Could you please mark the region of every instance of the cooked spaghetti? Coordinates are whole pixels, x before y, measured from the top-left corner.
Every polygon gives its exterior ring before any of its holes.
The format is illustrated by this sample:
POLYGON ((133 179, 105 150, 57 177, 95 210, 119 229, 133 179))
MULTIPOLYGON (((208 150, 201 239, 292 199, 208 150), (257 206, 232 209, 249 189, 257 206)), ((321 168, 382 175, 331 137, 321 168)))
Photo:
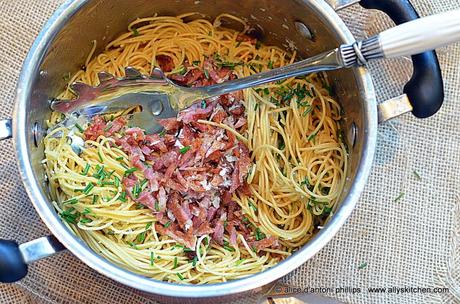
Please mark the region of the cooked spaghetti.
MULTIPOLYGON (((179 113, 178 117, 160 121, 165 130, 159 134, 147 134, 141 129, 130 126, 127 112, 95 117, 88 125, 76 125, 72 128, 54 127, 62 119, 61 114, 53 113, 48 123, 50 130, 45 139, 45 166, 51 194, 56 208, 66 224, 94 250, 114 263, 139 274, 165 281, 197 284, 221 282, 250 275, 272 267, 308 241, 331 214, 343 188, 347 166, 347 154, 340 130, 340 106, 333 97, 326 76, 322 74, 312 74, 199 102, 179 113), (85 140, 84 150, 78 155, 72 150, 67 136, 71 131, 85 140)), ((108 44, 101 54, 94 56, 96 42, 83 69, 71 77, 68 82, 80 81, 93 85, 99 84, 97 73, 103 70, 121 78, 127 65, 147 74, 151 73, 154 67, 160 66, 170 78, 183 85, 202 86, 242 77, 292 63, 297 56, 277 47, 264 45, 247 34, 249 27, 242 19, 226 14, 219 15, 212 23, 202 18, 189 21, 195 14, 187 14, 174 17, 155 17, 139 19, 130 24, 127 32, 108 44), (231 30, 221 26, 228 19, 241 23, 242 31, 231 30)), ((59 98, 72 98, 72 92, 68 87, 59 98)))

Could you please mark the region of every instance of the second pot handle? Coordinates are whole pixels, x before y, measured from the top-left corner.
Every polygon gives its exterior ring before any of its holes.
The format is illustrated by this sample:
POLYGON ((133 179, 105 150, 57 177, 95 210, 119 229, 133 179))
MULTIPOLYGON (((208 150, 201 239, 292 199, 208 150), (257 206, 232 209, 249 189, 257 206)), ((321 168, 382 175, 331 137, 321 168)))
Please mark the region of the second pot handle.
POLYGON ((10 283, 21 280, 22 278, 26 276, 28 269, 28 264, 38 260, 52 255, 66 248, 53 236, 47 236, 20 245, 16 242, 11 240, 4 240, 0 239, 0 283, 10 283))
MULTIPOLYGON (((404 92, 407 96, 412 108, 412 113, 419 118, 425 118, 433 115, 441 108, 444 98, 444 89, 442 76, 437 56, 435 51, 431 51, 412 56, 413 68, 413 74, 411 78, 404 87, 404 92)), ((419 18, 418 14, 412 5, 408 0, 360 0, 360 5, 368 9, 377 9, 386 13, 397 25, 419 18)))

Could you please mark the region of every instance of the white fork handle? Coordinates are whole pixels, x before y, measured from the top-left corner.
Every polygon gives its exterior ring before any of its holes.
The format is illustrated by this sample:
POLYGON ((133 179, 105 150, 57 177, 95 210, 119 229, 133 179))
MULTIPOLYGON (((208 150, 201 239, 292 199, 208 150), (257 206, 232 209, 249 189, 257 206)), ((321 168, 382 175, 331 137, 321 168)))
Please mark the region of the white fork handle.
POLYGON ((443 13, 422 18, 409 22, 400 25, 385 31, 378 35, 381 49, 383 52, 384 57, 388 58, 413 55, 438 48, 454 42, 460 41, 460 10, 454 10, 443 13))

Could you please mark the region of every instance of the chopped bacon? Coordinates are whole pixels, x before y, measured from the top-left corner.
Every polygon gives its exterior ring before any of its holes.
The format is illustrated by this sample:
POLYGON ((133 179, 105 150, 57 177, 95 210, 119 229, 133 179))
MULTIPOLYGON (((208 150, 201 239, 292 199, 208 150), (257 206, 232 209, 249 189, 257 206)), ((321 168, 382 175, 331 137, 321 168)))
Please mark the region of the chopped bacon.
POLYGON ((185 75, 177 74, 171 75, 171 79, 183 85, 191 85, 195 83, 200 80, 203 81, 206 76, 201 70, 197 69, 193 69, 188 71, 185 75))
POLYGON ((177 131, 180 127, 181 125, 179 121, 175 118, 164 118, 166 119, 161 119, 157 120, 158 123, 163 126, 166 131, 177 131))
POLYGON ((155 58, 158 65, 163 72, 171 72, 174 68, 174 64, 173 60, 170 56, 164 55, 157 55, 155 58))
MULTIPOLYGON (((144 130, 137 127, 127 127, 127 121, 122 116, 108 123, 100 116, 96 116, 84 133, 86 139, 96 140, 102 135, 113 138, 116 145, 126 153, 131 164, 138 172, 124 177, 123 184, 132 200, 149 208, 157 218, 156 228, 159 234, 168 236, 193 250, 198 236, 209 235, 212 241, 222 245, 227 238, 232 246, 238 246, 238 233, 259 250, 265 248, 278 246, 276 239, 268 236, 264 240, 254 241, 253 227, 245 224, 242 209, 232 198, 235 193, 250 195, 250 189, 246 181, 251 162, 249 150, 233 133, 225 129, 197 122, 201 119, 224 124, 240 132, 246 128, 247 124, 242 92, 235 92, 195 103, 188 108, 179 112, 176 118, 159 119, 157 122, 165 129, 165 135, 145 134, 144 130), (148 183, 144 184, 141 193, 135 197, 132 193, 135 186, 139 185, 138 174, 143 174, 148 183)), ((188 69, 185 75, 176 74, 168 76, 179 83, 193 87, 214 84, 233 79, 238 76, 230 69, 220 67, 216 60, 209 58, 204 63, 204 70, 184 64, 188 69)), ((170 71, 174 69, 172 58, 165 55, 156 56, 157 62, 164 71, 170 71)), ((240 36, 241 41, 255 42, 256 40, 247 36, 240 36)))
POLYGON ((270 236, 258 241, 249 242, 248 245, 257 250, 257 251, 262 250, 266 248, 274 247, 275 248, 279 246, 278 241, 275 237, 271 236, 270 236))
POLYGON ((248 42, 253 45, 255 45, 257 42, 257 38, 254 38, 249 36, 245 34, 238 34, 236 38, 236 41, 239 42, 248 42))

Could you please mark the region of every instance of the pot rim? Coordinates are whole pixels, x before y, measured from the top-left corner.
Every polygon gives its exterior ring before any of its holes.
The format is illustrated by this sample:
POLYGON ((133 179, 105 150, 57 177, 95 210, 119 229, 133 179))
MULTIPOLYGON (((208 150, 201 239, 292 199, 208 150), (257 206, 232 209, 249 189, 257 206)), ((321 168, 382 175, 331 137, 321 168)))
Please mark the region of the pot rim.
MULTIPOLYGON (((353 184, 334 216, 309 242, 293 255, 268 270, 244 278, 223 283, 200 285, 184 285, 159 281, 136 274, 117 266, 94 252, 65 226, 41 190, 40 182, 35 178, 27 143, 27 139, 30 133, 25 131, 27 116, 26 107, 31 91, 34 79, 39 71, 40 64, 51 42, 68 19, 84 6, 89 0, 66 0, 57 10, 47 22, 37 37, 26 58, 18 81, 13 118, 13 138, 20 174, 29 197, 42 220, 59 241, 76 256, 91 268, 108 277, 128 286, 150 293, 164 296, 188 298, 200 298, 226 296, 246 292, 250 290, 257 289, 278 279, 302 265, 328 243, 343 225, 353 210, 365 185, 370 172, 376 147, 377 115, 375 93, 370 73, 363 67, 355 69, 357 78, 363 85, 364 107, 364 139, 362 155, 353 184)), ((356 40, 342 20, 330 6, 323 0, 309 0, 308 3, 316 12, 321 14, 344 42, 350 43, 356 40)))

